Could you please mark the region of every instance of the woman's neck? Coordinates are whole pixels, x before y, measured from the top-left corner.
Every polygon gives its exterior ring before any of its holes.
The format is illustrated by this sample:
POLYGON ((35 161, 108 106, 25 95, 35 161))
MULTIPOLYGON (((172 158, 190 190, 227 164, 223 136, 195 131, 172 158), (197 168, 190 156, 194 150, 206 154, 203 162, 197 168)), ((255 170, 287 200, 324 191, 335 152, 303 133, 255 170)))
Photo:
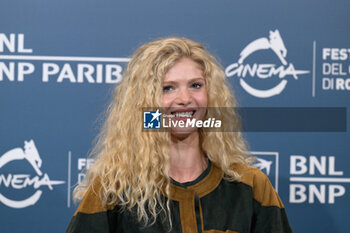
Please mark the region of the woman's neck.
POLYGON ((199 138, 199 134, 200 133, 196 132, 191 134, 185 138, 179 139, 175 137, 172 137, 172 142, 170 146, 170 161, 171 163, 169 175, 176 181, 182 183, 192 181, 196 179, 207 167, 208 163, 207 159, 200 147, 199 138))

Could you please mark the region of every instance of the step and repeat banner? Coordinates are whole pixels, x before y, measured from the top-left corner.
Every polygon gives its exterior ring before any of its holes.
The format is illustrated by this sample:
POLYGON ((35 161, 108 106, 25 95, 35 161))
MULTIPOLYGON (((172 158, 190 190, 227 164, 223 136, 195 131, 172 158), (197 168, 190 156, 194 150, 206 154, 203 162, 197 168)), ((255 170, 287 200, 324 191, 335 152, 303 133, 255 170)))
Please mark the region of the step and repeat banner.
MULTIPOLYGON (((64 232, 77 206, 72 200, 72 190, 84 177, 84 170, 90 167, 94 161, 87 158, 103 120, 105 111, 115 86, 122 80, 124 70, 134 51, 145 42, 166 36, 182 36, 201 42, 219 59, 241 107, 322 109, 326 112, 316 111, 311 120, 321 119, 318 130, 296 129, 243 132, 252 152, 257 158, 255 165, 267 174, 285 205, 290 222, 295 232, 316 233, 350 233, 348 212, 350 205, 350 139, 348 118, 350 105, 350 2, 343 0, 280 1, 276 0, 250 1, 170 0, 99 1, 95 0, 55 1, 36 0, 30 1, 18 0, 8 1, 0 1, 0 233, 32 232, 37 233, 57 233, 64 232), (333 116, 334 110, 340 110, 341 116, 333 116), (337 128, 327 126, 339 123, 337 128)), ((284 125, 299 115, 294 111, 280 118, 284 125)), ((271 120, 258 115, 260 125, 271 120)))

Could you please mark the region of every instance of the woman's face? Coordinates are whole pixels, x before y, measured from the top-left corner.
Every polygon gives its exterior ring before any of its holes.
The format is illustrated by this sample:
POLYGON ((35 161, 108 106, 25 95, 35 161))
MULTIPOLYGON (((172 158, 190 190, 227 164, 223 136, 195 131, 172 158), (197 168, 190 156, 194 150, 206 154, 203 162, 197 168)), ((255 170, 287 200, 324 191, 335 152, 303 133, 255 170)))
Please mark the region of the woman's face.
MULTIPOLYGON (((167 114, 176 115, 172 120, 181 120, 185 121, 193 119, 204 119, 208 100, 206 86, 201 66, 190 58, 182 58, 171 67, 165 75, 163 82, 162 106, 165 110, 167 114)), ((179 132, 186 134, 194 131, 194 129, 180 129, 177 127, 172 126, 172 131, 179 132)))

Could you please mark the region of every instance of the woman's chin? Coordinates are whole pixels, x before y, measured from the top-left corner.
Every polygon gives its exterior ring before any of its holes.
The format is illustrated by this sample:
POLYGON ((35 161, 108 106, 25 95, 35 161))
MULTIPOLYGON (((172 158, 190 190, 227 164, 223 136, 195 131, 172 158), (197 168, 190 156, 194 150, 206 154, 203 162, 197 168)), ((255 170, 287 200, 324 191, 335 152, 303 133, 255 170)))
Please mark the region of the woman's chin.
POLYGON ((195 127, 189 127, 187 128, 173 128, 171 129, 171 133, 172 137, 182 140, 187 138, 192 135, 198 133, 198 129, 195 127))

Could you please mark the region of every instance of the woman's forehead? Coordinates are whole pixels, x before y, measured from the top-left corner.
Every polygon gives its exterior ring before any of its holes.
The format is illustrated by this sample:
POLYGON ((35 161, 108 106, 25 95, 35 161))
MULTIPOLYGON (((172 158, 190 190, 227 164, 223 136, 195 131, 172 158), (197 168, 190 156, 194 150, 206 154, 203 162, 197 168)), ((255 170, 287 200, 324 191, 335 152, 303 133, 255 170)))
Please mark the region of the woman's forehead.
POLYGON ((185 77, 188 78, 190 77, 195 78, 203 78, 203 71, 201 65, 189 58, 183 58, 178 61, 171 67, 169 68, 164 77, 164 80, 169 80, 181 78, 185 77))

